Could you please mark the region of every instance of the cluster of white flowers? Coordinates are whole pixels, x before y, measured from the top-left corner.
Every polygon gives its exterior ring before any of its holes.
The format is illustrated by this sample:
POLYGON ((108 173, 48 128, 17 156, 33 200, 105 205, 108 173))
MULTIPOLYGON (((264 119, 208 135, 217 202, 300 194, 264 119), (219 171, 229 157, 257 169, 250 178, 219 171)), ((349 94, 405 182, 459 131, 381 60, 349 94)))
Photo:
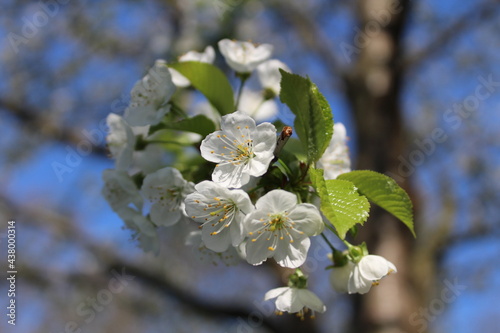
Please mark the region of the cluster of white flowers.
MULTIPOLYGON (((218 44, 219 50, 229 67, 236 72, 241 84, 234 112, 220 117, 208 117, 221 129, 207 135, 198 147, 200 154, 206 161, 214 163, 211 180, 195 178, 189 168, 167 166, 158 157, 163 148, 155 144, 165 118, 175 106, 172 99, 176 89, 191 86, 191 81, 179 72, 168 67, 166 61, 158 60, 145 76, 134 85, 131 92, 131 99, 123 117, 111 113, 107 119, 109 130, 107 142, 110 153, 115 160, 115 169, 105 170, 103 174, 104 185, 102 193, 112 208, 123 220, 127 228, 133 230, 134 237, 145 250, 159 252, 158 228, 171 226, 182 221, 197 225, 202 230, 190 232, 188 242, 213 253, 236 253, 250 264, 259 265, 272 257, 280 266, 295 269, 288 286, 269 290, 264 299, 276 299, 276 307, 279 312, 297 313, 302 319, 308 311, 323 313, 327 308, 316 295, 307 289, 307 279, 299 268, 306 260, 311 243, 310 237, 320 235, 324 230, 323 218, 316 205, 302 201, 301 193, 279 187, 266 188, 264 178, 277 158, 276 148, 279 135, 273 123, 263 121, 276 115, 278 109, 275 99, 280 93, 281 70, 290 71, 287 65, 277 59, 270 59, 273 47, 267 44, 255 45, 251 43, 223 39, 218 44), (243 84, 253 72, 257 73, 262 90, 260 94, 247 88, 243 89, 243 84)), ((378 256, 366 255, 361 258, 349 258, 344 266, 334 266, 331 275, 332 285, 336 291, 365 293, 384 276, 397 270, 392 263, 378 256)), ((324 168, 325 179, 335 179, 339 174, 351 171, 344 124, 336 123, 329 147, 316 166, 324 168)), ((179 62, 198 62, 214 64, 215 50, 209 45, 202 53, 190 51, 179 58, 179 62)))

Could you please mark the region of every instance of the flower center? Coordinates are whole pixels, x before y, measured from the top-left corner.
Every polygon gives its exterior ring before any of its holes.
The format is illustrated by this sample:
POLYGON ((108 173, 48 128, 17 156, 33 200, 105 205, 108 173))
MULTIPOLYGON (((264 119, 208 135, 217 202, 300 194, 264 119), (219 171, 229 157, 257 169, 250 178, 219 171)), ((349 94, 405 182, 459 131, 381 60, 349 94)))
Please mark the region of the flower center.
POLYGON ((209 153, 217 155, 221 158, 222 162, 216 165, 219 166, 226 164, 231 164, 236 166, 242 163, 247 164, 250 160, 256 156, 253 152, 253 139, 251 139, 250 131, 249 126, 236 126, 236 130, 241 134, 237 135, 234 135, 232 140, 226 134, 218 135, 217 134, 217 138, 221 140, 223 144, 222 147, 224 152, 222 152, 218 153, 214 150, 209 153), (226 150, 229 152, 225 152, 226 150))
MULTIPOLYGON (((236 212, 237 208, 233 201, 216 197, 212 200, 202 203, 206 206, 202 209, 207 213, 199 216, 190 216, 194 219, 200 218, 204 219, 205 223, 200 227, 203 227, 207 223, 211 222, 211 226, 215 227, 220 224, 217 230, 213 231, 210 235, 215 235, 221 232, 225 228, 229 227, 236 212)), ((202 202, 197 200, 196 203, 201 204, 202 202)))
POLYGON ((275 214, 270 216, 269 225, 270 225, 268 229, 270 231, 280 230, 285 227, 287 226, 285 225, 289 218, 280 214, 275 214))
POLYGON ((152 194, 148 196, 149 201, 153 203, 158 203, 159 205, 168 207, 172 211, 176 210, 180 205, 183 199, 182 196, 182 188, 176 187, 169 188, 165 188, 160 185, 158 186, 151 186, 150 188, 155 190, 156 193, 152 194))

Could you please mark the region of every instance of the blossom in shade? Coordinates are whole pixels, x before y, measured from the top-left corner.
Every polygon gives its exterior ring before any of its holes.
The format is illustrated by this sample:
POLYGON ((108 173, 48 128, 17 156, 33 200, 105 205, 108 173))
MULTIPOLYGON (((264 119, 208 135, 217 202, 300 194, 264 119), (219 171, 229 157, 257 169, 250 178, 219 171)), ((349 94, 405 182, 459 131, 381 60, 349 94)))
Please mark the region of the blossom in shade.
POLYGON ((131 98, 129 106, 125 109, 125 119, 130 125, 135 126, 154 125, 158 124, 170 109, 168 102, 177 88, 172 81, 171 75, 164 60, 157 60, 154 65, 142 79, 136 82, 131 92, 131 98))
POLYGON ((132 204, 138 209, 142 209, 143 200, 137 187, 127 172, 121 170, 107 169, 103 171, 104 188, 101 190, 104 197, 108 202, 113 210, 117 212, 126 207, 132 204))
POLYGON ((194 191, 194 184, 185 180, 177 169, 170 167, 165 167, 147 175, 144 180, 141 190, 143 196, 152 204, 149 215, 152 221, 159 226, 170 226, 178 222, 185 215, 184 208, 184 200, 186 196, 194 191))
POLYGON ((345 126, 341 123, 334 123, 334 133, 330 142, 322 157, 318 160, 317 167, 324 170, 324 179, 334 179, 339 175, 351 171, 351 165, 347 143, 347 139, 345 126))
POLYGON ((265 122, 256 126, 255 121, 250 117, 241 111, 237 111, 233 113, 225 116, 221 119, 221 130, 215 132, 210 134, 202 141, 200 150, 202 157, 211 162, 217 163, 212 175, 212 180, 226 187, 238 188, 249 182, 251 176, 261 176, 266 172, 273 157, 274 149, 276 145, 276 128, 270 123, 265 122))
POLYGON ((336 291, 340 293, 344 293, 348 291, 348 284, 354 268, 354 263, 348 261, 345 265, 341 266, 334 266, 331 271, 330 276, 330 282, 332 286, 336 291))
POLYGON ((111 112, 106 119, 109 130, 106 140, 108 148, 112 156, 115 160, 115 165, 118 170, 126 170, 131 165, 136 141, 136 138, 132 129, 122 117, 111 112))
POLYGON ((272 256, 281 267, 297 268, 305 262, 310 243, 309 236, 319 235, 325 227, 318 209, 314 205, 307 203, 298 204, 296 195, 283 190, 272 190, 257 200, 255 211, 246 216, 244 224, 248 239, 246 247, 246 259, 250 264, 258 265, 272 256))
MULTIPOLYGON (((212 46, 207 46, 203 52, 190 51, 180 57, 179 58, 179 62, 195 61, 199 62, 213 64, 215 57, 215 52, 212 46)), ((178 87, 187 87, 191 84, 190 81, 176 70, 171 68, 169 68, 172 78, 173 83, 178 87)))
POLYGON ((188 195, 185 200, 186 212, 188 216, 197 222, 202 223, 202 238, 203 242, 208 249, 217 252, 222 252, 227 250, 230 245, 237 246, 242 242, 244 235, 242 225, 245 215, 251 212, 254 208, 247 193, 242 190, 236 189, 231 190, 211 181, 203 181, 195 186, 196 191, 188 195))
POLYGON ((117 212, 125 224, 128 229, 132 230, 133 234, 132 235, 133 239, 137 240, 139 245, 144 251, 148 252, 159 253, 159 239, 156 226, 146 217, 142 215, 139 211, 129 207, 124 207, 117 212))
POLYGON ((323 313, 326 311, 326 307, 316 294, 305 288, 287 287, 279 287, 281 288, 276 288, 269 291, 265 294, 265 300, 268 300, 276 298, 275 304, 278 311, 293 313, 297 313, 298 316, 303 319, 305 314, 309 309, 312 310, 311 318, 314 318, 314 312, 323 313))
POLYGON ((265 100, 263 95, 257 92, 245 88, 242 92, 239 100, 238 109, 242 111, 250 116, 258 122, 271 119, 277 115, 278 111, 278 106, 274 99, 269 99, 265 100))
POLYGON ((261 44, 257 46, 249 42, 239 41, 235 41, 227 39, 224 39, 218 42, 219 49, 229 66, 238 73, 250 73, 259 65, 268 59, 271 55, 273 50, 273 46, 269 44, 261 44))
POLYGON ((234 247, 230 246, 226 251, 220 252, 215 252, 212 250, 208 249, 202 240, 202 230, 198 230, 194 231, 191 231, 186 238, 185 245, 190 246, 193 252, 198 254, 199 259, 202 261, 206 261, 210 262, 216 267, 220 262, 227 266, 234 266, 238 264, 241 260, 240 255, 238 251, 239 247, 234 247))
POLYGON ((118 214, 125 223, 128 228, 137 232, 139 232, 148 236, 154 236, 156 233, 156 227, 148 218, 144 216, 138 211, 130 207, 124 207, 117 211, 118 214))
POLYGON ((279 95, 280 91, 281 74, 279 70, 280 68, 288 72, 291 72, 290 68, 284 63, 279 60, 275 59, 271 59, 261 64, 257 67, 257 72, 259 80, 263 88, 272 92, 275 96, 279 95))

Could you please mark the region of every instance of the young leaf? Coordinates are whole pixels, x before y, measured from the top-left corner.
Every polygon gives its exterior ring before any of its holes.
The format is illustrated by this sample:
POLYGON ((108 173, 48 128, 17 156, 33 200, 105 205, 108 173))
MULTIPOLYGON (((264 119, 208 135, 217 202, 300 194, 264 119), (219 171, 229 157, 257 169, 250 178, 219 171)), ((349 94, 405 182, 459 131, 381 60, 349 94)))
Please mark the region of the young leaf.
POLYGON ((179 72, 188 79, 194 87, 202 93, 217 110, 222 115, 228 114, 234 112, 234 106, 233 91, 229 82, 223 72, 219 69, 211 64, 192 61, 169 64, 169 66, 179 72))
POLYGON ((369 213, 370 205, 366 197, 359 194, 354 184, 349 181, 336 179, 332 180, 324 180, 323 175, 323 170, 310 168, 309 173, 312 183, 320 197, 321 201, 321 211, 334 227, 337 230, 339 238, 344 239, 348 231, 358 223, 362 224, 367 220, 369 213))
POLYGON ((288 73, 280 69, 282 77, 281 84, 280 100, 287 105, 295 115, 294 127, 297 134, 307 151, 308 159, 309 163, 317 161, 323 154, 330 142, 333 132, 333 122, 331 109, 328 103, 315 84, 311 82, 309 78, 304 78, 298 75, 288 73))
POLYGON ((203 115, 196 115, 195 117, 189 118, 176 122, 166 122, 161 124, 162 128, 186 131, 196 133, 201 135, 206 136, 216 130, 215 123, 207 117, 203 115))
POLYGON ((355 184, 358 189, 359 193, 365 196, 371 201, 399 219, 408 227, 414 236, 416 236, 414 230, 412 203, 407 193, 391 178, 385 175, 373 171, 365 170, 358 170, 340 175, 338 179, 347 180, 355 184))

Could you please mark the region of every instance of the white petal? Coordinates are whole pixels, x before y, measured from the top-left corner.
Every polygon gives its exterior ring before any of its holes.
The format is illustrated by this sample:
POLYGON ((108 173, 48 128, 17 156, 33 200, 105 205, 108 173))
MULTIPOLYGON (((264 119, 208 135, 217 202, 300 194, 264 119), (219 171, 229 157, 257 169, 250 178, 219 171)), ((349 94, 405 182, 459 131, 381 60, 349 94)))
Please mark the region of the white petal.
POLYGON ((202 142, 200 148, 201 154, 203 158, 211 162, 217 163, 223 160, 220 156, 220 153, 225 153, 228 151, 224 147, 226 144, 222 141, 220 137, 225 134, 221 131, 217 131, 208 135, 202 142))
POLYGON ((181 220, 182 214, 180 210, 170 210, 167 206, 162 206, 158 203, 152 205, 150 212, 150 218, 156 225, 161 226, 171 226, 175 224, 181 220))
POLYGON ((260 152, 269 151, 273 152, 276 145, 277 137, 277 132, 276 128, 273 124, 266 122, 260 124, 256 127, 256 131, 254 139, 258 143, 254 145, 254 152, 260 152))
POLYGON ((125 170, 129 168, 132 163, 133 154, 135 147, 136 139, 132 129, 122 117, 111 112, 106 119, 107 125, 109 129, 109 133, 106 138, 107 144, 112 156, 116 159, 116 168, 119 170, 125 170))
POLYGON ((242 164, 238 165, 234 165, 230 163, 225 164, 220 164, 216 166, 212 174, 212 180, 218 183, 223 186, 231 188, 239 188, 247 183, 250 179, 250 175, 244 172, 246 166, 242 164))
POLYGON ((298 298, 297 292, 297 288, 289 288, 276 299, 276 308, 281 311, 286 311, 292 313, 298 312, 304 307, 298 298))
POLYGON ((253 71, 256 67, 270 57, 273 49, 272 45, 267 44, 263 44, 256 47, 250 42, 232 41, 228 39, 224 39, 218 42, 219 49, 230 67, 237 72, 246 73, 253 71))
POLYGON ((308 203, 304 203, 298 205, 290 211, 288 217, 297 224, 296 225, 295 228, 303 232, 309 236, 314 236, 318 235, 323 231, 324 227, 323 220, 320 214, 318 209, 313 205, 308 203))
POLYGON ((328 147, 327 148, 323 155, 317 163, 319 168, 324 169, 324 175, 325 179, 335 179, 339 175, 351 171, 350 166, 351 164, 349 154, 349 150, 346 141, 347 139, 345 126, 341 123, 335 123, 334 128, 334 133, 328 147))
MULTIPOLYGON (((389 268, 388 261, 384 258, 380 256, 374 255, 367 255, 362 258, 358 264, 359 270, 361 275, 366 279, 371 281, 375 281, 379 280, 383 277, 388 274, 389 268)), ((391 266, 394 267, 394 265, 391 266)))
POLYGON ((226 251, 231 243, 231 236, 230 231, 226 229, 217 234, 212 234, 213 230, 219 229, 217 225, 214 229, 209 222, 203 226, 202 231, 202 239, 206 247, 211 250, 215 252, 222 252, 226 251))
POLYGON ((326 311, 326 307, 316 294, 315 294, 309 290, 305 289, 297 289, 297 292, 298 298, 303 305, 308 308, 312 310, 320 313, 324 313, 326 311))
POLYGON ((371 288, 372 285, 372 281, 370 280, 365 279, 360 273, 360 271, 358 265, 356 265, 353 270, 351 275, 349 279, 348 288, 348 292, 349 294, 354 293, 366 294, 371 288))
POLYGON ((280 68, 287 72, 291 72, 288 66, 282 62, 276 59, 272 59, 265 62, 261 64, 257 67, 257 71, 259 80, 263 88, 271 89, 278 96, 280 92, 281 73, 279 71, 280 68))
POLYGON ((241 131, 237 129, 238 125, 241 129, 244 129, 248 126, 248 132, 252 133, 256 127, 255 120, 243 112, 241 111, 236 111, 232 113, 224 116, 223 115, 221 122, 221 129, 226 132, 232 133, 235 137, 240 137, 241 131))
POLYGON ((247 262, 253 265, 259 265, 273 255, 273 251, 269 250, 268 247, 269 247, 268 242, 266 239, 267 235, 261 234, 256 238, 247 241, 246 246, 246 258, 247 262))
POLYGON ((274 117, 278 112, 278 106, 274 100, 268 100, 264 101, 264 97, 261 93, 251 90, 247 88, 244 88, 240 96, 238 107, 239 110, 245 113, 251 117, 257 122, 268 120, 274 117))
POLYGON ((277 189, 279 190, 273 190, 269 192, 257 200, 256 208, 270 213, 276 212, 280 212, 289 211, 297 205, 297 199, 296 195, 286 191, 277 189))
POLYGON ((289 287, 280 287, 267 291, 264 297, 264 300, 266 300, 266 301, 277 297, 279 296, 289 289, 291 288, 289 287))
MULTIPOLYGON (((280 266, 285 267, 292 268, 296 268, 302 265, 306 261, 307 257, 308 250, 310 246, 310 238, 305 238, 302 240, 294 239, 294 243, 290 243, 287 241, 287 248, 279 247, 276 250, 275 259, 280 266), (286 255, 282 256, 284 252, 286 255)), ((283 243, 279 245, 284 245, 283 243)))
POLYGON ((354 268, 354 264, 350 261, 345 265, 340 267, 336 267, 332 268, 330 275, 330 282, 332 286, 336 291, 340 293, 344 293, 348 291, 349 278, 354 268))
POLYGON ((244 239, 245 238, 244 231, 242 223, 244 218, 243 214, 239 213, 231 223, 229 229, 231 237, 231 242, 232 246, 237 247, 244 239))
POLYGON ((156 229, 152 223, 145 217, 137 211, 129 207, 124 207, 117 212, 118 214, 131 229, 137 230, 146 235, 151 237, 156 234, 156 229))
POLYGON ((161 60, 157 60, 154 66, 149 70, 147 75, 140 80, 136 82, 131 92, 131 100, 129 105, 125 111, 125 118, 129 124, 134 126, 153 125, 157 124, 167 110, 163 107, 170 99, 177 88, 172 81, 171 76, 165 61, 161 60))
POLYGON ((126 206, 132 203, 140 210, 142 209, 143 201, 138 189, 133 181, 125 171, 110 169, 105 169, 102 176, 105 183, 102 192, 103 195, 110 205, 113 210, 117 211, 126 206))
POLYGON ((215 52, 212 46, 207 46, 204 51, 202 53, 194 51, 190 51, 178 58, 180 62, 195 61, 212 64, 215 58, 215 52))
POLYGON ((172 80, 175 85, 176 86, 180 88, 188 87, 191 83, 188 79, 176 70, 172 68, 169 68, 170 73, 172 78, 172 80))

